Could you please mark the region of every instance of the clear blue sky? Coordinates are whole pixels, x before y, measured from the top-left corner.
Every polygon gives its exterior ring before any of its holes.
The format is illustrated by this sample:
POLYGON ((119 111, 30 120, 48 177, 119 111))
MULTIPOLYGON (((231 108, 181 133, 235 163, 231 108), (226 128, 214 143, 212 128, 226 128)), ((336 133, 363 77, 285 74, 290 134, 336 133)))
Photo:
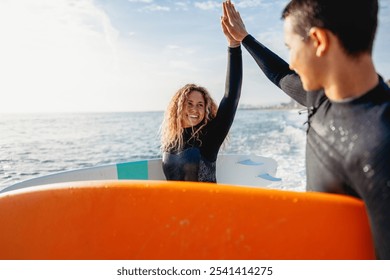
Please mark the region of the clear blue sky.
MULTIPOLYGON (((0 112, 93 111, 131 111, 164 110, 175 91, 187 82, 196 83, 207 87, 217 101, 223 96, 226 68, 226 40, 220 28, 221 1, 152 0, 0 0, 0 32, 1 36, 0 53, 0 89, 1 95, 0 112)), ((286 60, 289 54, 284 45, 280 14, 287 0, 238 0, 234 2, 241 13, 249 32, 286 60)), ((244 49, 244 78, 241 104, 263 105, 289 101, 287 97, 265 78, 244 49)), ((390 79, 390 57, 388 52, 390 48, 390 0, 380 0, 380 22, 374 52, 374 59, 378 72, 386 79, 390 79)))

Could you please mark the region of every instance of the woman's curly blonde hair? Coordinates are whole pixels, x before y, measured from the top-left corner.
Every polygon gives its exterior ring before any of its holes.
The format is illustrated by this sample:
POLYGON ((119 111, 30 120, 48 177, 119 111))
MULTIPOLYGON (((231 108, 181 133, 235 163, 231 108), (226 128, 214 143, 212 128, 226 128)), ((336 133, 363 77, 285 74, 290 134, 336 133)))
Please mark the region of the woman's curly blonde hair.
POLYGON ((187 84, 179 89, 172 98, 165 112, 161 128, 161 151, 180 150, 184 147, 183 138, 183 133, 184 129, 182 123, 183 112, 189 94, 193 91, 198 91, 203 95, 205 102, 205 116, 200 127, 195 132, 194 130, 191 138, 199 139, 199 134, 202 128, 211 120, 216 117, 218 106, 205 88, 194 84, 187 84))

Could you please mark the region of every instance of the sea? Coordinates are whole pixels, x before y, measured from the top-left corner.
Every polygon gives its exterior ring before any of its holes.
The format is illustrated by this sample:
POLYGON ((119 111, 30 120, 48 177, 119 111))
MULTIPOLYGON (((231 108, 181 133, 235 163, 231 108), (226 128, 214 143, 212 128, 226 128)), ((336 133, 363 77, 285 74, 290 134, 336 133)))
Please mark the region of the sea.
MULTIPOLYGON (((164 112, 124 112, 102 113, 48 113, 0 114, 0 190, 20 181, 44 175, 76 169, 136 160, 152 159, 161 157, 159 135, 160 128, 164 112)), ((228 138, 220 153, 227 154, 251 154, 274 158, 278 164, 276 175, 281 181, 272 183, 268 188, 298 191, 304 191, 306 182, 305 161, 306 121, 308 113, 297 110, 267 110, 263 109, 249 110, 240 109, 237 113, 228 138)))

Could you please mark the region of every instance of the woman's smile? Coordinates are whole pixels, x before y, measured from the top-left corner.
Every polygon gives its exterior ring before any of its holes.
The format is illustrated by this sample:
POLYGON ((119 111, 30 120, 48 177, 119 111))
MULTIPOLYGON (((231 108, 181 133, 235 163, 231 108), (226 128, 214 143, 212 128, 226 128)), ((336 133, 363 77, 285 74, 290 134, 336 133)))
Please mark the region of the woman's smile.
POLYGON ((187 98, 186 103, 184 108, 183 127, 185 128, 195 126, 199 124, 203 119, 205 115, 205 100, 202 93, 198 91, 194 91, 190 92, 187 98))

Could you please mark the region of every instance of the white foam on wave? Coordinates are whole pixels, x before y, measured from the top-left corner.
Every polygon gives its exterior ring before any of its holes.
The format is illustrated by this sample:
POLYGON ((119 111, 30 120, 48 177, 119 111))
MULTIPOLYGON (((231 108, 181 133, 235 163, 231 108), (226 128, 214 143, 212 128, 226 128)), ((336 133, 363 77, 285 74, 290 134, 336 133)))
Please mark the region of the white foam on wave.
POLYGON ((299 115, 297 111, 284 111, 264 112, 261 111, 243 116, 238 128, 233 131, 229 147, 230 151, 234 153, 245 154, 255 154, 272 158, 276 160, 278 164, 278 169, 275 177, 283 178, 281 181, 272 183, 269 187, 272 188, 299 191, 304 191, 306 183, 305 154, 306 131, 304 125, 306 116, 299 115), (249 120, 248 115, 251 117, 249 120))

